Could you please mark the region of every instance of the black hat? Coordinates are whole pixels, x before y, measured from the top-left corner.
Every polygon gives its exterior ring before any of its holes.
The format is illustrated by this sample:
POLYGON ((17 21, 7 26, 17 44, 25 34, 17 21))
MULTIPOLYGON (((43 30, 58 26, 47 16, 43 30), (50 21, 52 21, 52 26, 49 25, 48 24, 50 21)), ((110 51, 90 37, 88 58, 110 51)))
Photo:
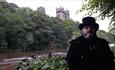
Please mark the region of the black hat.
POLYGON ((97 31, 99 27, 99 25, 94 21, 96 20, 92 17, 84 17, 82 20, 82 21, 81 25, 80 23, 78 27, 81 31, 83 27, 86 26, 93 26, 97 31))

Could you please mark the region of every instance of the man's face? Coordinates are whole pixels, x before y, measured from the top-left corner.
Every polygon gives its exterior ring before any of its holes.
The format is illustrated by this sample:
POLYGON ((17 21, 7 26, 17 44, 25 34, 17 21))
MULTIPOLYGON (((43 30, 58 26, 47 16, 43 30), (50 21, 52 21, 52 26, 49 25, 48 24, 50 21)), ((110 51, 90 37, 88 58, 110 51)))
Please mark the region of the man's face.
POLYGON ((92 26, 84 26, 81 31, 81 35, 85 37, 86 38, 90 38, 95 35, 96 31, 94 27, 92 26))

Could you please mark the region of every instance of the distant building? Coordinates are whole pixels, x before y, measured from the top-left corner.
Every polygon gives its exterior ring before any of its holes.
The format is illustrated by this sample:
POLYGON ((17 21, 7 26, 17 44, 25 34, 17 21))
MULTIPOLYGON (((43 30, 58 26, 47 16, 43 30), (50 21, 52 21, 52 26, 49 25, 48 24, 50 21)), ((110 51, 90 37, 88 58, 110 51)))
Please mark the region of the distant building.
POLYGON ((47 14, 45 12, 45 8, 43 7, 38 7, 37 10, 37 12, 44 14, 47 14))
POLYGON ((18 6, 17 5, 13 3, 9 3, 9 8, 13 10, 17 10, 18 8, 18 6))
POLYGON ((32 14, 33 10, 31 8, 27 7, 22 7, 21 10, 22 10, 27 13, 24 14, 28 15, 32 14))
POLYGON ((69 11, 70 10, 64 10, 64 8, 60 7, 61 8, 56 8, 56 17, 62 20, 69 19, 70 18, 69 11))

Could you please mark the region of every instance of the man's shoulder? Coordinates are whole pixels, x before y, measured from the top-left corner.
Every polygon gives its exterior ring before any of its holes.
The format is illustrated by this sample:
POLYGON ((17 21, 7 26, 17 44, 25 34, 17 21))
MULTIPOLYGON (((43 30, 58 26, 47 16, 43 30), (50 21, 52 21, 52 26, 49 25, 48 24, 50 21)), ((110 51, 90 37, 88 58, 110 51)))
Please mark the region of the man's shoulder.
POLYGON ((101 38, 98 37, 97 41, 101 43, 107 43, 109 42, 105 39, 101 38))
POLYGON ((77 43, 76 44, 81 42, 82 40, 82 36, 80 36, 70 41, 71 44, 77 43))

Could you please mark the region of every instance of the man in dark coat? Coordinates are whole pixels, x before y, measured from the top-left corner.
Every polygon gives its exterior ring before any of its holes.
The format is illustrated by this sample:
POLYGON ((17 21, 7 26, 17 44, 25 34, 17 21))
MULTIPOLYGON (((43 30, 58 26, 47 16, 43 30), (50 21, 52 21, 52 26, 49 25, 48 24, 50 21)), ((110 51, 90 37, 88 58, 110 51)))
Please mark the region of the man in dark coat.
POLYGON ((94 18, 92 17, 86 17, 82 19, 83 24, 82 22, 79 26, 79 27, 81 35, 82 36, 80 36, 74 40, 73 39, 70 43, 70 46, 66 57, 67 63, 68 61, 69 70, 115 70, 115 65, 114 58, 115 58, 113 54, 108 45, 108 42, 104 39, 100 38, 96 36, 96 33, 99 27, 100 26, 96 23, 94 18))

